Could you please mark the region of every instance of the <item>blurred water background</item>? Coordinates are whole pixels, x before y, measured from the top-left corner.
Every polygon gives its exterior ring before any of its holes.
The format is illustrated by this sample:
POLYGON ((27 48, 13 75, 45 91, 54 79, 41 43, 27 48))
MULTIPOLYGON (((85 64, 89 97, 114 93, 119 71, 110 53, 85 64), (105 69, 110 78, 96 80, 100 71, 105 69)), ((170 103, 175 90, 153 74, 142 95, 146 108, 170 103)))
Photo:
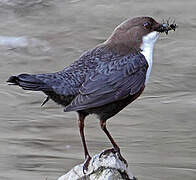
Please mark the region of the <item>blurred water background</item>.
MULTIPOLYGON (((126 158, 133 173, 140 180, 196 180, 196 62, 195 58, 196 52, 196 15, 195 11, 196 1, 171 0, 98 0, 0 0, 0 106, 0 180, 32 180, 45 179, 52 180, 69 170, 73 166, 83 162, 83 152, 77 126, 77 117, 75 112, 64 113, 63 108, 50 101, 43 107, 39 107, 45 96, 41 93, 24 91, 17 87, 10 87, 5 82, 9 76, 23 72, 32 73, 42 73, 59 71, 79 57, 85 51, 104 41, 118 24, 128 18, 138 16, 152 16, 158 21, 169 18, 175 19, 179 27, 176 32, 171 32, 168 36, 162 35, 156 45, 154 55, 154 62, 149 84, 140 98, 117 115, 108 122, 108 127, 121 148, 122 154, 126 158)), ((89 149, 92 155, 112 146, 99 127, 99 123, 95 116, 90 116, 86 122, 86 135, 89 149)))

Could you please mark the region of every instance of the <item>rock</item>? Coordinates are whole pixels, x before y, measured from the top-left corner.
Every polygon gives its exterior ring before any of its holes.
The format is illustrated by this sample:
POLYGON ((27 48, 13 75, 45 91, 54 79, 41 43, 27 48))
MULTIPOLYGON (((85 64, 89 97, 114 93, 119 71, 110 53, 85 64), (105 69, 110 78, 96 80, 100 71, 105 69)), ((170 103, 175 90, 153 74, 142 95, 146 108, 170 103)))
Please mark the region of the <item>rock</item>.
POLYGON ((67 173, 64 175, 58 178, 58 180, 136 180, 136 179, 128 169, 124 163, 124 162, 119 159, 117 154, 110 152, 112 153, 105 154, 100 157, 100 154, 96 154, 91 160, 88 167, 88 170, 85 175, 83 172, 83 164, 77 165, 67 173))

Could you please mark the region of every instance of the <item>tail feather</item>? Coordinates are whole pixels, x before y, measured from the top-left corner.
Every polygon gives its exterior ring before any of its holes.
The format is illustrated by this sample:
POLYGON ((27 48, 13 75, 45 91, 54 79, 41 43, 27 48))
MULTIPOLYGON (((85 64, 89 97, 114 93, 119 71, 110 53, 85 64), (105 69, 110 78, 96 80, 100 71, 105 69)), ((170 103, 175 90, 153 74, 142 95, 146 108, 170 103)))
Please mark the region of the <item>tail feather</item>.
POLYGON ((49 90, 50 88, 51 87, 47 87, 49 86, 40 80, 38 79, 37 79, 35 75, 25 74, 21 74, 17 76, 12 76, 6 81, 12 84, 13 85, 17 85, 21 87, 25 90, 40 91, 49 90))

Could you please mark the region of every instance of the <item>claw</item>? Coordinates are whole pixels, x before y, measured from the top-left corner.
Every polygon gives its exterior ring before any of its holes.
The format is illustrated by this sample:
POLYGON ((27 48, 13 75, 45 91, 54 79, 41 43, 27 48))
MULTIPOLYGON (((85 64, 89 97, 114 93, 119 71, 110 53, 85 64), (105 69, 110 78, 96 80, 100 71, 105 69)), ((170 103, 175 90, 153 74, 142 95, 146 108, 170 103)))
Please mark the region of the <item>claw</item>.
POLYGON ((128 163, 127 162, 122 156, 120 152, 120 150, 113 148, 111 149, 107 149, 103 151, 102 152, 99 156, 100 159, 101 157, 101 156, 111 153, 116 154, 117 152, 118 158, 122 161, 123 161, 126 166, 127 167, 128 167, 128 163))
POLYGON ((83 172, 85 175, 88 170, 89 163, 91 159, 91 157, 89 156, 87 156, 84 162, 83 168, 83 172))
POLYGON ((117 151, 116 152, 114 148, 110 148, 112 149, 107 149, 101 152, 100 156, 99 154, 99 158, 100 158, 104 155, 111 153, 115 154, 117 151))
POLYGON ((125 166, 128 167, 128 163, 127 162, 122 156, 118 151, 118 153, 119 159, 125 163, 123 164, 127 165, 125 166))

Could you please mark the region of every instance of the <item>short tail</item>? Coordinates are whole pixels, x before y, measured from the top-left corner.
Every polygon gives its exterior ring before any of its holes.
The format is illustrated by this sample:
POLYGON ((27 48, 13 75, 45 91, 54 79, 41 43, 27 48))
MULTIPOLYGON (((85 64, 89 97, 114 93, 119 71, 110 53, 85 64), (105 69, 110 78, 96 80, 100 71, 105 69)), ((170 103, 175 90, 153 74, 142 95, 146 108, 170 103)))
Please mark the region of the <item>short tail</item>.
POLYGON ((49 89, 48 85, 43 82, 35 77, 37 76, 35 75, 25 74, 21 74, 17 76, 12 76, 6 81, 12 84, 10 85, 17 85, 21 87, 25 90, 40 91, 48 90, 49 89))

